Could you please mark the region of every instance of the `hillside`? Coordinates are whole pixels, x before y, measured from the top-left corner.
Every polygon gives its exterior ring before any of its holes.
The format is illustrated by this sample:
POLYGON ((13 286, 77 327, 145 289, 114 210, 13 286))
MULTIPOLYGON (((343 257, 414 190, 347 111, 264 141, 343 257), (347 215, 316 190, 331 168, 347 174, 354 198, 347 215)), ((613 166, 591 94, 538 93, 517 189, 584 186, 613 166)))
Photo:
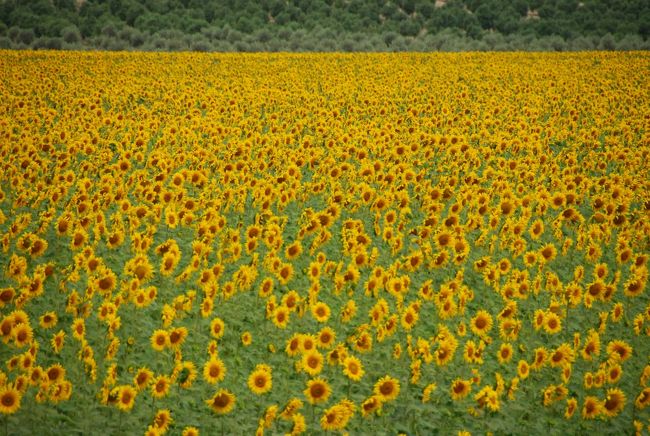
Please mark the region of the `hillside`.
POLYGON ((5 0, 0 2, 0 48, 85 48, 159 50, 318 51, 392 50, 531 49, 563 50, 572 49, 647 49, 650 32, 650 3, 643 0, 485 0, 399 0, 395 1, 327 0, 218 0, 5 0))

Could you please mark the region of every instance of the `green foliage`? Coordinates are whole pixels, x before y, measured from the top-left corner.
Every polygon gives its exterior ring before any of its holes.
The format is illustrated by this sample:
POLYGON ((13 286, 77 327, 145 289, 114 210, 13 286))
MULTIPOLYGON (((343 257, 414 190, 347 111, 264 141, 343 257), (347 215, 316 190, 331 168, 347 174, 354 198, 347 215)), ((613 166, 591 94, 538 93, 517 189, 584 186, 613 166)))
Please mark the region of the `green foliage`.
MULTIPOLYGON (((245 50, 304 50, 327 51, 339 49, 357 51, 363 46, 373 50, 382 50, 393 46, 396 34, 406 38, 396 45, 401 50, 411 46, 430 51, 433 43, 430 37, 448 29, 461 32, 468 41, 439 44, 460 49, 496 49, 515 48, 534 50, 549 46, 551 50, 587 47, 610 49, 645 46, 650 34, 650 4, 642 0, 615 2, 604 0, 514 0, 449 0, 443 5, 427 0, 355 0, 343 1, 321 0, 265 0, 260 2, 249 0, 143 0, 88 0, 81 3, 74 0, 8 0, 0 3, 0 34, 6 34, 14 44, 17 38, 8 34, 9 28, 32 29, 34 36, 25 35, 18 43, 29 46, 40 36, 63 38, 64 44, 90 48, 101 48, 108 40, 126 42, 125 48, 145 49, 162 44, 156 36, 165 29, 176 29, 186 36, 205 36, 197 46, 206 49, 218 43, 236 43, 245 50), (308 41, 289 40, 286 34, 292 35, 296 29, 303 29, 315 39, 308 41), (334 34, 335 42, 315 40, 318 29, 326 29, 334 34), (494 46, 495 32, 509 40, 494 46), (359 33, 365 35, 365 42, 356 41, 350 36, 359 33), (123 28, 130 28, 128 37, 117 37, 123 28), (250 36, 251 40, 244 40, 243 35, 250 36)), ((189 48, 191 39, 163 44, 167 47, 189 48)))

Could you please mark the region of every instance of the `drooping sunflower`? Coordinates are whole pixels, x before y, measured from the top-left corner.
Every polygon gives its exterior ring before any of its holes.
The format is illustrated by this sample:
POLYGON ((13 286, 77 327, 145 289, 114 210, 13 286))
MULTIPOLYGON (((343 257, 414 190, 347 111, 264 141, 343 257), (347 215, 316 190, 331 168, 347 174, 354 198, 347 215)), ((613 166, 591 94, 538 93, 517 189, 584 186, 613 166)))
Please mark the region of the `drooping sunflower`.
POLYGON ((372 395, 372 396, 363 401, 361 405, 361 412, 363 417, 367 417, 371 415, 378 410, 382 408, 382 401, 380 396, 376 395, 372 395))
POLYGON ((600 414, 602 409, 602 405, 598 398, 593 396, 587 396, 584 401, 582 412, 582 417, 585 419, 594 419, 600 414))
POLYGON ((141 367, 136 373, 133 379, 133 383, 137 388, 139 390, 143 390, 147 388, 153 379, 153 372, 149 369, 145 367, 141 367))
POLYGON ((593 329, 590 329, 589 333, 584 346, 581 351, 581 354, 584 360, 591 361, 594 357, 599 355, 601 346, 599 333, 593 329))
POLYGON ((52 336, 51 342, 50 342, 53 350, 56 354, 60 353, 63 347, 65 340, 65 331, 61 330, 52 336))
POLYGON ((186 389, 190 388, 197 377, 197 371, 195 366, 192 361, 185 361, 176 364, 172 375, 172 379, 179 384, 180 387, 186 389))
POLYGON ((220 415, 224 415, 231 412, 235 406, 236 398, 234 394, 229 391, 225 389, 220 389, 211 398, 205 401, 212 411, 220 415))
POLYGON ((457 401, 467 396, 471 391, 471 382, 457 378, 452 383, 450 389, 451 396, 454 401, 457 401))
POLYGON ((570 398, 566 400, 568 401, 566 406, 564 415, 565 419, 571 419, 578 407, 578 403, 576 398, 570 398))
POLYGON ((539 347, 535 349, 535 357, 533 363, 531 364, 531 368, 538 370, 542 368, 546 362, 548 357, 548 350, 544 347, 539 347))
POLYGON ((611 418, 619 414, 623 409, 625 405, 626 401, 626 397, 624 393, 621 389, 617 388, 609 388, 606 393, 606 397, 602 405, 601 411, 607 416, 611 418))
POLYGON ((622 362, 623 362, 630 358, 633 352, 633 348, 626 342, 622 340, 613 340, 608 343, 607 348, 607 352, 610 356, 617 355, 616 357, 622 362))

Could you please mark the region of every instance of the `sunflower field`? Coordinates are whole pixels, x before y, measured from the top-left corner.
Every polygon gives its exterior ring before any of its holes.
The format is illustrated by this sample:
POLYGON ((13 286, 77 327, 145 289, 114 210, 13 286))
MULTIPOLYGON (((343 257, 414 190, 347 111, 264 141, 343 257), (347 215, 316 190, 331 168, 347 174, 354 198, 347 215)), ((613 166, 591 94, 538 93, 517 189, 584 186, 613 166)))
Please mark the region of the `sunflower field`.
POLYGON ((650 58, 647 52, 547 54, 238 54, 54 53, 0 51, 0 435, 112 434, 436 434, 648 434, 650 430, 650 297, 647 290, 650 243, 650 58))

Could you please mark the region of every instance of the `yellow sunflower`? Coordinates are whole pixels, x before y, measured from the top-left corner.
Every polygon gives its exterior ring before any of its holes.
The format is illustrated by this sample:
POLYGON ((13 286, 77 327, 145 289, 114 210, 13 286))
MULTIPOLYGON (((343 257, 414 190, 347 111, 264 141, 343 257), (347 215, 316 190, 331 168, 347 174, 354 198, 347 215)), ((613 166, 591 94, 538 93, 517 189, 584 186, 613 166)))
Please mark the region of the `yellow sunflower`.
POLYGON ((346 376, 350 379, 354 381, 359 381, 363 376, 365 372, 362 365, 361 360, 354 356, 347 356, 343 361, 343 371, 346 376))
POLYGON ((222 360, 215 356, 211 356, 211 357, 205 364, 203 370, 203 374, 204 378, 208 383, 213 384, 222 381, 225 377, 226 372, 226 368, 222 360))
POLYGON ((373 390, 374 394, 380 398, 382 402, 387 402, 396 399, 399 394, 400 390, 400 385, 398 380, 388 375, 386 375, 378 380, 375 384, 373 390))
POLYGON ((258 367, 249 375, 248 382, 248 386, 251 391, 257 395, 261 395, 270 391, 272 387, 272 375, 267 369, 258 367))
POLYGON ((304 391, 305 396, 310 404, 318 404, 326 401, 329 397, 331 393, 331 389, 329 385, 325 379, 318 378, 307 381, 307 387, 304 391))
POLYGON ((15 413, 20 408, 22 395, 19 390, 9 385, 0 388, 0 413, 7 415, 15 413))

